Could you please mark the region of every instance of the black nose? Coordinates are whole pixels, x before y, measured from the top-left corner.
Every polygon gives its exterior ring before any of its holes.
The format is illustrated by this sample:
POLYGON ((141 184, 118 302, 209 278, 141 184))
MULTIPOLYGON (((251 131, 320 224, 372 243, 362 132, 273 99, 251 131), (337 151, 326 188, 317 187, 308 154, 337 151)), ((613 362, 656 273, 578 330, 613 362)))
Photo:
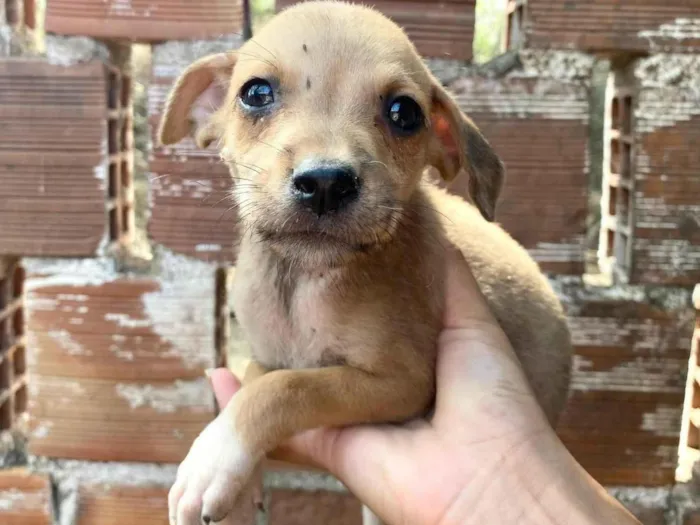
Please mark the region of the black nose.
POLYGON ((294 175, 293 184, 298 201, 319 216, 338 210, 357 198, 359 190, 359 179, 352 169, 338 167, 313 169, 294 175))

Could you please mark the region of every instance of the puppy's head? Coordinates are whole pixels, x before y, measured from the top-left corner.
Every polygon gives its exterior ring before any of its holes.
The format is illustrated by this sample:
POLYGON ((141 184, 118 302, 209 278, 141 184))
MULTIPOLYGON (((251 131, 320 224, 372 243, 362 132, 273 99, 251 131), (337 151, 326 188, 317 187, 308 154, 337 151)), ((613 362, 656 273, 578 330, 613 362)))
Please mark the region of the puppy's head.
POLYGON ((501 163, 481 134, 429 71, 402 30, 390 20, 370 8, 338 2, 307 2, 283 11, 238 51, 206 57, 191 65, 177 81, 169 99, 161 125, 160 141, 170 145, 193 133, 201 148, 217 142, 234 178, 234 194, 243 224, 279 252, 315 264, 334 264, 388 241, 402 219, 426 166, 433 165, 448 182, 463 170, 469 178, 470 196, 486 218, 492 220, 503 176, 501 163))

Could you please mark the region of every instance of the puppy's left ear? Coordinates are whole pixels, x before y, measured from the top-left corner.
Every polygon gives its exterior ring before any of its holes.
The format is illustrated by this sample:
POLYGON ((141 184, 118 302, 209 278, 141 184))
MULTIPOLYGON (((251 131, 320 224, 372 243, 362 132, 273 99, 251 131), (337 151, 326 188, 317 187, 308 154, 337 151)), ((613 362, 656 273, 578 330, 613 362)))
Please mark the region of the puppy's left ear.
POLYGON ((430 152, 430 163, 438 170, 445 181, 450 183, 462 169, 468 174, 469 196, 485 218, 490 221, 494 221, 497 202, 504 182, 505 174, 504 165, 493 149, 472 121, 462 112, 453 98, 438 81, 434 80, 432 90, 432 109, 430 118, 432 130, 434 134, 430 152))

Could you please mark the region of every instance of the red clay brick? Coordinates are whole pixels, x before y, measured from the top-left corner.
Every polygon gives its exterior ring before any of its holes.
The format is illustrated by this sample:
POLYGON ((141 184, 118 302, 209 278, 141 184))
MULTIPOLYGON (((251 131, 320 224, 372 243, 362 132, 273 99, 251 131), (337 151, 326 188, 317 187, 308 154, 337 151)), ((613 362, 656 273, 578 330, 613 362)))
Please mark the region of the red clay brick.
POLYGON ((3 181, 0 191, 0 255, 47 256, 93 256, 106 240, 120 240, 123 228, 117 227, 110 239, 105 217, 105 197, 113 169, 129 159, 128 145, 119 144, 119 119, 122 114, 118 99, 105 95, 109 88, 112 95, 120 75, 97 61, 69 66, 54 65, 35 59, 0 60, 0 81, 5 93, 0 104, 0 177, 3 181))
POLYGON ((272 491, 269 513, 269 525, 326 525, 330 523, 334 525, 360 525, 362 521, 361 516, 362 512, 360 502, 349 494, 322 491, 310 492, 280 489, 272 491))
MULTIPOLYGON (((433 58, 447 58, 461 60, 470 60, 472 55, 475 21, 476 0, 449 0, 440 2, 424 1, 378 0, 370 4, 375 7, 405 29, 407 33, 423 56, 433 58)), ((300 2, 293 0, 277 0, 277 10, 300 2)))
POLYGON ((575 0, 567 2, 552 2, 548 0, 526 0, 526 9, 524 30, 525 42, 528 46, 567 49, 575 49, 592 52, 607 51, 634 51, 638 52, 659 51, 692 51, 700 48, 700 24, 695 6, 685 0, 647 0, 641 7, 638 3, 622 2, 615 0, 575 0))
POLYGON ((665 513, 667 509, 663 508, 651 508, 637 504, 626 504, 626 508, 640 521, 642 525, 666 525, 665 513))
MULTIPOLYGON (((138 487, 115 484, 103 485, 104 484, 91 485, 83 484, 79 490, 77 519, 75 525, 168 525, 168 488, 156 486, 148 486, 138 487)), ((252 504, 237 512, 235 522, 230 525, 253 525, 255 518, 252 504)))
POLYGON ((0 522, 4 525, 52 525, 51 499, 51 489, 48 477, 40 475, 34 475, 23 469, 0 471, 0 522))
POLYGON ((682 525, 700 525, 700 510, 692 510, 686 512, 683 518, 682 525))
POLYGON ((243 0, 234 0, 223 2, 212 0, 194 3, 177 0, 161 0, 155 5, 147 1, 131 1, 127 3, 113 2, 94 2, 90 0, 58 0, 48 3, 46 15, 46 29, 51 32, 69 35, 84 35, 108 39, 121 39, 153 42, 157 41, 214 37, 224 33, 243 32, 243 0))

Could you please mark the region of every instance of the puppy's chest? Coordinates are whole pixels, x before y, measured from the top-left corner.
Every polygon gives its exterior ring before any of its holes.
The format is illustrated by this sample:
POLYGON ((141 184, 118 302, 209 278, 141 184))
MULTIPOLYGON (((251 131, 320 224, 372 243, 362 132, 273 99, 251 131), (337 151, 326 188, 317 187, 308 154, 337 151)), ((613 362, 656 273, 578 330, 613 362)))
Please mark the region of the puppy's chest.
POLYGON ((237 317, 251 345, 254 358, 268 368, 305 368, 334 365, 345 360, 341 353, 343 336, 337 322, 337 299, 334 295, 333 276, 327 274, 323 276, 300 276, 293 278, 275 278, 248 280, 236 284, 234 295, 234 305, 237 317))

